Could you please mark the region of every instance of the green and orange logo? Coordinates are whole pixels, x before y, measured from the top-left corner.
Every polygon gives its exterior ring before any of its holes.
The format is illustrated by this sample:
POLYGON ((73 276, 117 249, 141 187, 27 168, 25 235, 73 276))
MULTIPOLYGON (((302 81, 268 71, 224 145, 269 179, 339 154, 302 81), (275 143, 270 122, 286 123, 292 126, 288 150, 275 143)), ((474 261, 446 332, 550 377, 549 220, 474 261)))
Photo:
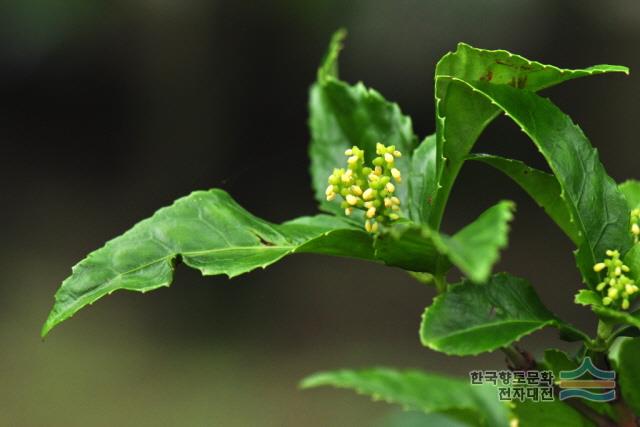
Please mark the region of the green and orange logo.
POLYGON ((577 397, 597 402, 607 402, 616 399, 616 380, 615 382, 616 375, 615 371, 602 370, 596 367, 592 362, 590 357, 585 357, 580 366, 573 370, 569 371, 560 371, 559 374, 560 379, 559 386, 560 387, 559 398, 561 400, 577 397), (586 374, 593 378, 579 379, 586 374))

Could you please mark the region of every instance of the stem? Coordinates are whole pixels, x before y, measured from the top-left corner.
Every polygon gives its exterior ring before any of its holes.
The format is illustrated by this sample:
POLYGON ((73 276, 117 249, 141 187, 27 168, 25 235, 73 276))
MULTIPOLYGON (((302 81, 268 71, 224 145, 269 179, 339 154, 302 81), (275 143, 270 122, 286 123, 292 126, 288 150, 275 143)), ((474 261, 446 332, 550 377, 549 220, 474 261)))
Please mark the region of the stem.
POLYGON ((438 274, 434 276, 437 292, 439 294, 446 292, 447 288, 447 282, 445 277, 441 274, 438 274))
POLYGON ((530 370, 535 368, 536 366, 535 360, 533 358, 529 353, 518 348, 513 344, 501 348, 507 359, 509 367, 514 370, 530 370))

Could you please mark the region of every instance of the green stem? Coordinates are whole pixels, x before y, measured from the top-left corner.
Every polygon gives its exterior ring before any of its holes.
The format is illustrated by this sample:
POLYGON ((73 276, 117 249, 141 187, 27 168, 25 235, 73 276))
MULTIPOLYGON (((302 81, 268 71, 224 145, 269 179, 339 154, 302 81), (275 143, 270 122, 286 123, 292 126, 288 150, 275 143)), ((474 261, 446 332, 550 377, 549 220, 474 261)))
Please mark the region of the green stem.
POLYGON ((613 334, 614 330, 614 324, 608 322, 604 320, 600 319, 598 323, 597 330, 597 336, 592 345, 592 350, 599 352, 606 352, 611 344, 611 340, 610 339, 613 334))
POLYGON ((436 287, 438 294, 441 294, 447 291, 447 282, 445 277, 441 274, 438 274, 434 276, 436 287))

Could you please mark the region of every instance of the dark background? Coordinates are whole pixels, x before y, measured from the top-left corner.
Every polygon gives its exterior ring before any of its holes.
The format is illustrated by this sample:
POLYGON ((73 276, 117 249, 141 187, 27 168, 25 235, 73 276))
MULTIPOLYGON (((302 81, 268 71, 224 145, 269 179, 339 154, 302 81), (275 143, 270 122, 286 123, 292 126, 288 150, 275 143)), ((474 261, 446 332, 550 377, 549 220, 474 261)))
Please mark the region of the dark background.
MULTIPOLYGON (((38 334, 59 284, 81 257, 164 205, 195 189, 223 187, 251 212, 276 222, 316 212, 308 177, 306 110, 307 91, 332 32, 343 25, 351 33, 341 59, 341 77, 353 83, 360 79, 403 107, 421 137, 434 131, 433 70, 438 59, 462 40, 478 47, 507 49, 533 59, 570 68, 602 63, 622 64, 640 70, 640 3, 636 1, 452 1, 448 0, 328 1, 165 1, 13 0, 0 5, 0 193, 2 225, 0 311, 0 426, 214 425, 229 426, 371 426, 394 409, 341 390, 298 391, 296 381, 315 370, 388 364, 462 375, 470 369, 502 368, 500 353, 473 358, 447 358, 421 347, 417 333, 420 315, 435 293, 398 270, 356 261, 302 254, 230 281, 222 277, 201 278, 196 272, 179 267, 173 286, 147 295, 119 292, 63 323, 42 343, 38 334)), ((588 310, 570 304, 580 284, 569 242, 530 200, 507 179, 479 163, 464 168, 446 215, 444 230, 453 232, 496 201, 507 197, 519 203, 509 249, 496 269, 530 278, 550 309, 592 331, 596 321, 588 310)), ((634 73, 580 79, 545 92, 586 131, 615 180, 638 177, 637 133, 640 108, 640 77, 634 73)), ((513 156, 543 167, 537 150, 513 124, 501 117, 483 136, 476 150, 513 156)), ((542 331, 522 343, 535 353, 557 344, 555 333, 542 331)))

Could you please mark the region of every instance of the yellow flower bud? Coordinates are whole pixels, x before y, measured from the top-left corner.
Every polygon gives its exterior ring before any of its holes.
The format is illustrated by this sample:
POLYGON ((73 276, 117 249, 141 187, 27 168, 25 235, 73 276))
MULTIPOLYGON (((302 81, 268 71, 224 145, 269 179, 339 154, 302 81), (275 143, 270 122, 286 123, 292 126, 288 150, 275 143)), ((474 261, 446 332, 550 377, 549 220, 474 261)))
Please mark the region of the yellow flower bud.
POLYGON ((396 168, 392 168, 391 170, 391 174, 396 181, 397 182, 401 182, 401 175, 400 171, 396 168))
POLYGON ((366 220, 365 223, 365 230, 370 233, 372 232, 372 225, 370 221, 368 220, 366 220))
POLYGON ((622 305, 621 305, 623 310, 627 310, 628 309, 630 305, 629 300, 625 298, 622 303, 622 305))
POLYGON ((363 199, 367 201, 373 199, 374 195, 374 190, 370 188, 369 188, 365 190, 362 195, 363 199))
POLYGON ((359 196, 363 194, 363 192, 361 188, 357 185, 352 185, 351 187, 351 191, 353 195, 359 196))
POLYGON ((393 155, 389 153, 385 153, 384 156, 384 160, 388 163, 390 164, 394 162, 394 157, 393 155))
POLYGON ((595 264, 593 268, 595 272, 599 272, 603 270, 606 267, 605 263, 601 262, 596 264, 595 264))
POLYGON ((359 199, 359 198, 352 195, 353 194, 348 194, 345 199, 349 205, 353 206, 356 205, 359 199))
POLYGON ((376 213, 376 209, 375 207, 371 207, 367 210, 366 215, 369 218, 371 218, 375 217, 376 213))
POLYGON ((385 188, 389 193, 393 193, 395 190, 395 186, 391 183, 390 182, 386 184, 385 188))

